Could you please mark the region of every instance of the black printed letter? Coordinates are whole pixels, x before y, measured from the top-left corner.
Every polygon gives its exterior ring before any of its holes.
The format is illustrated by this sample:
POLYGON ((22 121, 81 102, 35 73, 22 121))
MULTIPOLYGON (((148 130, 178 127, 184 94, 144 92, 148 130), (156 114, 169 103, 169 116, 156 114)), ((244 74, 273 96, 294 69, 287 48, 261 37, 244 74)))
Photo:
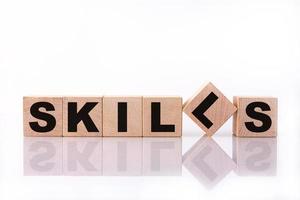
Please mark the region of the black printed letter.
POLYGON ((164 125, 160 124, 161 122, 161 113, 160 102, 152 102, 151 105, 151 131, 154 132, 175 132, 175 125, 164 125))
POLYGON ((127 103, 125 102, 118 102, 118 132, 127 132, 127 103))
POLYGON ((271 117, 263 113, 257 112, 256 113, 255 108, 259 108, 263 111, 270 111, 271 109, 269 105, 263 102, 252 102, 254 103, 250 103, 246 108, 246 112, 248 116, 254 119, 258 120, 262 122, 262 125, 260 126, 259 127, 254 124, 254 122, 245 122, 245 125, 248 130, 254 132, 264 132, 270 129, 272 122, 271 117))
POLYGON ((97 128, 89 115, 89 112, 99 103, 95 102, 89 102, 84 105, 77 114, 77 103, 75 102, 69 102, 68 105, 68 131, 71 132, 77 132, 77 124, 81 121, 83 122, 88 132, 99 132, 97 128))
POLYGON ((212 91, 195 109, 192 113, 205 127, 209 129, 213 124, 204 114, 214 103, 218 98, 212 91))
POLYGON ((40 133, 48 132, 54 129, 56 125, 56 121, 55 117, 50 114, 42 112, 38 109, 43 108, 47 111, 54 111, 55 109, 53 105, 51 103, 47 102, 38 102, 36 103, 35 103, 31 106, 30 111, 31 115, 36 118, 39 119, 46 121, 48 123, 44 126, 40 126, 38 122, 30 122, 29 124, 32 130, 36 131, 37 132, 42 132, 40 133))

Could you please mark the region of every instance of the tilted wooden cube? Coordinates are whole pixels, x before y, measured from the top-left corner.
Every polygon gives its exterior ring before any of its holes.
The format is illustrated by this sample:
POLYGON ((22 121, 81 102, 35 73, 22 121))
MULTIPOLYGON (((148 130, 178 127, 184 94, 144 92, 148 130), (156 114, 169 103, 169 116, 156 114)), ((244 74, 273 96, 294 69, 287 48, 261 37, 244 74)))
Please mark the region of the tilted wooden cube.
POLYGON ((236 107, 216 88, 213 84, 209 82, 209 83, 205 84, 201 87, 197 93, 184 103, 183 107, 183 111, 209 136, 213 135, 236 111, 236 107))
POLYGON ((239 137, 273 137, 277 136, 277 98, 269 97, 240 97, 236 96, 238 97, 234 97, 234 103, 238 109, 234 116, 233 123, 233 134, 239 137))

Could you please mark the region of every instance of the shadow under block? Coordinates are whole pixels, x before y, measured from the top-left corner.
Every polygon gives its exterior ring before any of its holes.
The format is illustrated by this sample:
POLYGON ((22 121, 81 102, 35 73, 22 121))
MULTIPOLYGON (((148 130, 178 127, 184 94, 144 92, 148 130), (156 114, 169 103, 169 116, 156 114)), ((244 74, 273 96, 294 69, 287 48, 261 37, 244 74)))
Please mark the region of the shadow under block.
POLYGON ((62 104, 63 100, 62 97, 23 97, 23 126, 24 136, 40 136, 38 137, 44 136, 46 137, 53 136, 57 137, 62 136, 63 129, 62 120, 63 113, 62 108, 62 104))
POLYGON ((143 97, 143 136, 154 137, 178 137, 182 135, 182 97, 168 97, 164 96, 158 97, 151 97, 143 97))
POLYGON ((63 136, 102 136, 102 97, 63 97, 63 136))
POLYGON ((103 136, 138 136, 142 137, 142 96, 134 97, 119 96, 109 97, 103 97, 103 136))
POLYGON ((237 110, 235 106, 211 83, 209 82, 201 87, 196 94, 184 103, 183 107, 183 111, 209 136, 213 135, 237 110))
POLYGON ((277 137, 277 98, 267 97, 240 97, 238 96, 233 99, 235 105, 237 106, 238 110, 234 115, 233 124, 233 134, 239 137, 277 137))

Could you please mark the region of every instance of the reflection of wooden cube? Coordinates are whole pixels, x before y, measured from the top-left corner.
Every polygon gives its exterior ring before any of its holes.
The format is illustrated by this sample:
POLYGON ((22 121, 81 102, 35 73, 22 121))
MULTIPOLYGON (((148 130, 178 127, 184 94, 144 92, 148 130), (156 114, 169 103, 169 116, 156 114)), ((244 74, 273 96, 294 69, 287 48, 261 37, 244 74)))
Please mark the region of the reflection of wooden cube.
POLYGON ((142 175, 142 151, 143 139, 140 137, 104 137, 103 140, 103 175, 114 176, 137 176, 142 175))
POLYGON ((62 115, 63 117, 62 108, 62 97, 23 97, 23 118, 24 136, 48 136, 46 137, 55 136, 62 136, 63 133, 62 128, 62 115))
POLYGON ((182 132, 182 97, 143 97, 143 136, 157 137, 161 136, 166 137, 177 136, 181 136, 182 132))
POLYGON ((63 140, 63 169, 64 175, 71 176, 98 176, 102 175, 102 138, 94 137, 85 137, 81 138, 77 137, 64 137, 63 140))
POLYGON ((118 96, 112 97, 106 97, 106 95, 103 99, 103 136, 119 136, 117 137, 124 136, 142 136, 142 96, 136 97, 122 96, 116 97, 118 96))
POLYGON ((234 97, 234 103, 238 109, 234 116, 233 125, 233 132, 235 136, 242 137, 275 137, 277 134, 277 98, 263 97, 234 97))
POLYGON ((180 176, 182 171, 182 142, 181 138, 176 137, 160 138, 154 138, 148 137, 143 139, 143 175, 148 176, 180 176))
POLYGON ((233 137, 233 160, 237 163, 236 174, 243 176, 249 176, 253 175, 254 176, 258 175, 265 176, 272 176, 276 175, 277 163, 277 138, 243 138, 233 137))
POLYGON ((63 136, 102 136, 102 97, 64 97, 63 100, 63 136))
POLYGON ((200 88, 198 92, 188 100, 184 103, 183 110, 206 134, 210 136, 214 134, 233 114, 236 110, 236 108, 217 88, 211 83, 207 83, 200 88))
POLYGON ((229 173, 236 167, 235 163, 233 161, 221 148, 211 137, 203 136, 183 157, 183 164, 199 181, 205 185, 205 187, 210 188, 214 187, 218 183, 229 173))
POLYGON ((23 153, 23 158, 24 176, 56 176, 63 175, 63 160, 62 162, 63 153, 62 149, 63 145, 62 143, 63 137, 56 138, 58 137, 32 137, 28 138, 24 138, 23 153))

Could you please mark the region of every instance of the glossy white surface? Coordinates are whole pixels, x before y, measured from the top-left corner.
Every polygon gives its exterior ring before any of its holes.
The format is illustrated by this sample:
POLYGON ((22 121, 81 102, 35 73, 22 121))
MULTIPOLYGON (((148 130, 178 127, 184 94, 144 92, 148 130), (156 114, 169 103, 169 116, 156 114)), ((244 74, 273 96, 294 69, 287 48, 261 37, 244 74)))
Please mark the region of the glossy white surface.
POLYGON ((294 198, 298 198, 299 168, 289 165, 295 163, 300 159, 288 160, 292 155, 284 156, 283 152, 288 152, 289 147, 282 144, 277 138, 240 138, 224 136, 218 136, 211 138, 205 137, 188 136, 181 138, 24 138, 22 150, 18 152, 22 154, 15 157, 11 154, 2 155, 1 192, 2 196, 8 199, 25 197, 29 199, 37 198, 48 199, 59 199, 64 197, 81 199, 88 198, 116 198, 127 199, 172 198, 176 199, 187 198, 194 199, 201 198, 214 199, 222 197, 236 199, 243 197, 247 199, 276 198, 281 196, 294 198))

